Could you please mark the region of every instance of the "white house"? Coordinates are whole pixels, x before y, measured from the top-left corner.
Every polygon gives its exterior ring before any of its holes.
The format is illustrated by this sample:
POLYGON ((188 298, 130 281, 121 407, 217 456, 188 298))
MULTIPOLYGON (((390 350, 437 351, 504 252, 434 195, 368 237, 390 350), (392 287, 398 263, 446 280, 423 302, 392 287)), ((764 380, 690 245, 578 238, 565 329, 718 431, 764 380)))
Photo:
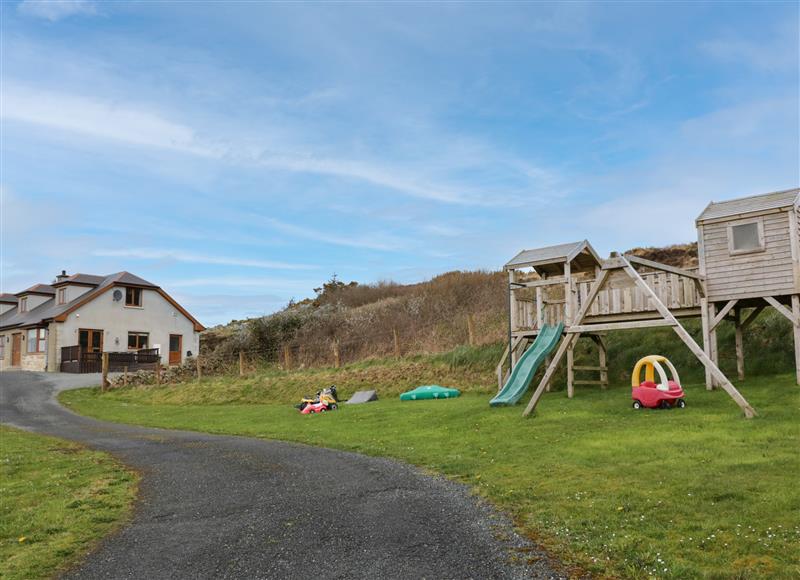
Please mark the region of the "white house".
POLYGON ((77 370, 62 368, 62 361, 77 360, 74 353, 133 352, 157 350, 163 365, 176 365, 199 351, 199 334, 205 327, 160 287, 128 272, 121 272, 104 276, 81 274, 68 275, 63 271, 52 284, 37 284, 19 293, 0 295, 0 370, 15 369, 42 371, 77 370))

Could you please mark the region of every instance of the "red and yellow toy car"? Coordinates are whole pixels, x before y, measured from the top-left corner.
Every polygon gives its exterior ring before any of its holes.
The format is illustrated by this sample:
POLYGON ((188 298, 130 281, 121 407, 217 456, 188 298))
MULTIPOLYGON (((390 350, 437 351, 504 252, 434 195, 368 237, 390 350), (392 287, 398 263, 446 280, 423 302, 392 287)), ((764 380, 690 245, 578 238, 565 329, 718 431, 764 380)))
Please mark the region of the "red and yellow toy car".
POLYGON ((665 357, 658 355, 649 355, 639 360, 634 367, 632 375, 632 396, 634 409, 649 408, 670 408, 675 407, 682 408, 686 406, 684 398, 685 394, 679 382, 679 376, 673 364, 665 357), (669 369, 672 379, 668 379, 663 367, 662 363, 669 369), (640 383, 642 367, 645 371, 645 380, 640 383), (655 383, 655 377, 657 372, 660 383, 655 383))

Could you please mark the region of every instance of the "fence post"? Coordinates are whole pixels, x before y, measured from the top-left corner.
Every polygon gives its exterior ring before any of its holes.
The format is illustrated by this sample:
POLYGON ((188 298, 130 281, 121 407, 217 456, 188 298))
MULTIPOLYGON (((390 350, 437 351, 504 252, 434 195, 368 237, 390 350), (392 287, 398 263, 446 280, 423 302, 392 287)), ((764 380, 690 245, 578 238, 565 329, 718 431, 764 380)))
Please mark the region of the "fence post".
POLYGON ((244 363, 244 353, 240 349, 239 354, 239 374, 240 378, 245 376, 244 363))
POLYGON ((155 372, 156 384, 159 385, 161 384, 161 364, 160 357, 159 359, 156 363, 155 372))
POLYGON ((283 349, 284 351, 284 364, 285 370, 289 370, 291 367, 291 351, 289 345, 284 345, 283 349))
POLYGON ((396 328, 391 329, 393 333, 394 349, 394 353, 396 358, 400 358, 400 348, 399 337, 396 328))
POLYGON ((332 343, 332 347, 334 360, 334 367, 339 369, 340 365, 340 357, 338 340, 334 339, 332 343))
POLYGON ((475 337, 473 316, 470 312, 467 316, 467 321, 468 333, 469 343, 470 347, 475 346, 475 337))
POLYGON ((128 367, 126 364, 123 368, 123 386, 127 386, 128 384, 128 367))
POLYGON ((101 391, 105 392, 109 387, 108 375, 109 367, 109 356, 108 352, 102 352, 102 382, 101 391))
POLYGON ((196 357, 196 366, 197 380, 200 381, 202 375, 201 374, 201 365, 200 356, 199 353, 196 357))

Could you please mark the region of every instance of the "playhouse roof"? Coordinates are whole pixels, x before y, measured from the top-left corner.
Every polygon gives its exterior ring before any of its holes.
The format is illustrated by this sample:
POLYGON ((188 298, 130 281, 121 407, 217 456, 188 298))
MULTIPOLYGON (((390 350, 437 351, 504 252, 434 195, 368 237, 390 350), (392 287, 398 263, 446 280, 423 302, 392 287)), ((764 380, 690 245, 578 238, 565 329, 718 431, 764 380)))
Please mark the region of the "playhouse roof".
POLYGON ((734 199, 720 202, 711 202, 697 218, 697 222, 736 216, 741 214, 778 209, 791 206, 797 203, 800 196, 800 188, 795 188, 780 191, 734 199))
POLYGON ((603 262, 587 240, 522 251, 505 265, 505 269, 513 269, 525 267, 533 267, 538 271, 550 272, 563 270, 562 264, 568 261, 575 261, 579 269, 593 267, 603 262))

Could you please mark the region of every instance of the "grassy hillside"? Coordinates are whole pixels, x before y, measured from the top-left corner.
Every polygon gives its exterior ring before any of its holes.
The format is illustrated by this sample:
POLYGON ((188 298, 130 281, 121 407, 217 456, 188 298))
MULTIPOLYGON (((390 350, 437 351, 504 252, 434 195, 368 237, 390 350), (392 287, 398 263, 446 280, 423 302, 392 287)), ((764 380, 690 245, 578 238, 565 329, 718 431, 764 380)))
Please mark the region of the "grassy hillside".
MULTIPOLYGON (((366 285, 338 280, 335 276, 315 290, 316 298, 286 305, 285 309, 273 315, 241 321, 211 329, 203 334, 201 348, 203 355, 220 363, 233 362, 242 350, 261 360, 276 361, 285 357, 286 347, 295 366, 324 366, 333 363, 335 349, 342 362, 352 362, 372 357, 385 357, 399 351, 404 354, 445 352, 469 343, 469 328, 471 324, 475 346, 504 341, 507 334, 507 280, 504 272, 455 272, 442 274, 422 283, 405 285, 388 282, 366 285)), ((696 244, 684 244, 660 248, 634 248, 631 252, 642 257, 681 267, 696 267, 696 244)))
POLYGON ((745 420, 725 392, 707 392, 701 384, 686 385, 688 406, 685 410, 635 412, 630 407, 630 387, 618 382, 607 391, 584 389, 571 401, 561 393, 545 394, 534 419, 521 419, 521 407, 491 409, 487 393, 469 392, 456 400, 401 403, 394 394, 408 386, 435 381, 481 391, 487 388, 469 369, 482 366, 478 352, 460 351, 446 357, 421 357, 417 360, 363 363, 339 370, 269 371, 244 379, 210 379, 187 385, 119 389, 102 394, 97 390, 67 391, 61 399, 76 411, 112 421, 288 440, 398 458, 462 481, 512 515, 520 528, 571 566, 603 576, 641 578, 787 578, 800 576, 798 511, 800 495, 793 479, 800 470, 797 451, 800 402, 793 375, 752 379, 737 385, 759 411, 757 419, 745 420), (377 387, 382 400, 317 416, 301 416, 288 402, 298 394, 335 381, 349 393, 358 388, 377 387))

